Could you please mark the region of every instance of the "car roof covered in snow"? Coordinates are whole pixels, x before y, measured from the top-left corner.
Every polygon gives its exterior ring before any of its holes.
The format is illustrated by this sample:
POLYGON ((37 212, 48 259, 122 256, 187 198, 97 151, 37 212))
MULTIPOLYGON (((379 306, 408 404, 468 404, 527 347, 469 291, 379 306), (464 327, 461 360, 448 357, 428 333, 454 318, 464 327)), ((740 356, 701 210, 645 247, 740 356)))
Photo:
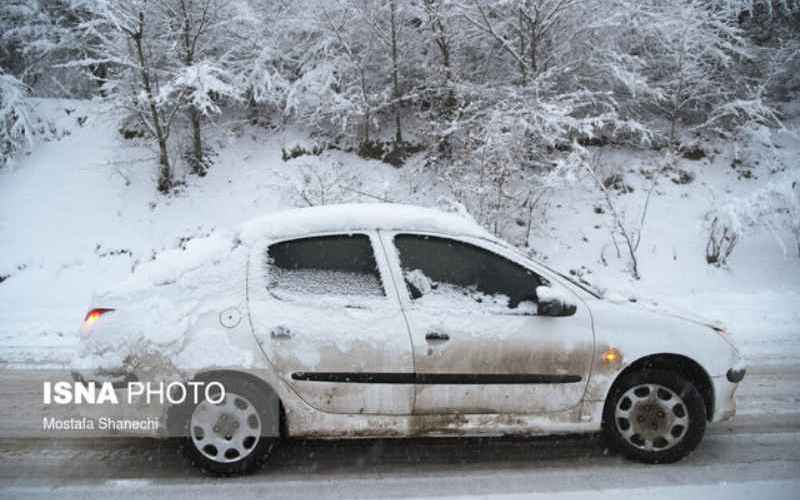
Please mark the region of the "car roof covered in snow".
POLYGON ((326 205, 275 212, 252 220, 242 225, 239 232, 240 239, 244 242, 252 242, 261 239, 274 239, 328 232, 346 232, 364 230, 407 231, 439 233, 462 236, 470 236, 495 240, 494 236, 479 225, 467 214, 449 213, 434 209, 417 206, 388 203, 358 203, 350 204, 326 205))

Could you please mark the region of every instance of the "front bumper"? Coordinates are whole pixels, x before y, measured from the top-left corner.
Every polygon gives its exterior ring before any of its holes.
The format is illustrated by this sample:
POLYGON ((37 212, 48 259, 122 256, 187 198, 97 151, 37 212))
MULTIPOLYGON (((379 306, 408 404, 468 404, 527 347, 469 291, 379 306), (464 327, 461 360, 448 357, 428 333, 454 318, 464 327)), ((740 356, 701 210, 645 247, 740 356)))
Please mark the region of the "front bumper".
POLYGON ((732 368, 727 371, 726 376, 727 380, 732 383, 738 384, 744 377, 746 373, 746 368, 743 367, 739 368, 732 368))
POLYGON ((735 393, 739 384, 746 374, 746 368, 743 366, 735 366, 728 370, 725 376, 713 377, 712 382, 714 394, 714 411, 711 417, 711 422, 718 422, 728 420, 734 417, 736 413, 736 408, 735 393))

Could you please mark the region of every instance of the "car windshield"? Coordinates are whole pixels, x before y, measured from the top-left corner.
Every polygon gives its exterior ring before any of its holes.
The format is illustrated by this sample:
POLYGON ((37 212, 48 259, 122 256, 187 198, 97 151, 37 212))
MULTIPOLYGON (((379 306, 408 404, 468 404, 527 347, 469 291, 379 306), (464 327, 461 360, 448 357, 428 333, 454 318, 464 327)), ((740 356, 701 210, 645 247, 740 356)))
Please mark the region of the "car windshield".
POLYGON ((551 267, 536 260, 533 261, 551 272, 568 281, 596 298, 602 298, 604 291, 592 284, 583 278, 577 278, 556 270, 551 267))
POLYGON ((561 272, 542 262, 529 256, 520 249, 501 240, 488 240, 503 247, 522 258, 546 269, 552 273, 566 280, 596 298, 602 298, 605 292, 600 288, 595 286, 583 278, 577 278, 561 272))

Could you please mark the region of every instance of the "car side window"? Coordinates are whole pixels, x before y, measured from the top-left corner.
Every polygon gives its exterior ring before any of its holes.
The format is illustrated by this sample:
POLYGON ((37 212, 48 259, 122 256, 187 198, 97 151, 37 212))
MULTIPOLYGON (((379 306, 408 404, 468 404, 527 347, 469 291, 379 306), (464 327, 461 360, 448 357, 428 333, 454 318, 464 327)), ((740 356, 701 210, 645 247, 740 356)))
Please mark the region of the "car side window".
POLYGON ((385 293, 370 239, 367 235, 359 234, 337 235, 303 238, 276 243, 269 246, 266 253, 267 275, 267 288, 276 298, 284 300, 298 300, 308 296, 335 296, 352 298, 365 297, 384 297, 385 293))
POLYGON ((486 311, 502 313, 510 311, 535 314, 536 287, 547 284, 546 280, 532 271, 488 250, 464 242, 433 236, 409 234, 397 234, 394 240, 400 259, 402 272, 411 298, 417 303, 435 306, 479 308, 486 311))

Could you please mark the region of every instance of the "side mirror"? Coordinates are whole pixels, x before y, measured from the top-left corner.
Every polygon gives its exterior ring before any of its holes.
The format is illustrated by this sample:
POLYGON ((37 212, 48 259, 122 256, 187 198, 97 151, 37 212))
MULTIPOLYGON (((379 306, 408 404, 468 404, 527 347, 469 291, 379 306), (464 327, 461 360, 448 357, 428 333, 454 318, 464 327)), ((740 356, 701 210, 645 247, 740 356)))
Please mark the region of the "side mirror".
POLYGON ((537 315, 541 316, 556 317, 561 317, 574 315, 577 310, 577 305, 565 293, 547 286, 540 286, 536 288, 537 304, 537 315))

